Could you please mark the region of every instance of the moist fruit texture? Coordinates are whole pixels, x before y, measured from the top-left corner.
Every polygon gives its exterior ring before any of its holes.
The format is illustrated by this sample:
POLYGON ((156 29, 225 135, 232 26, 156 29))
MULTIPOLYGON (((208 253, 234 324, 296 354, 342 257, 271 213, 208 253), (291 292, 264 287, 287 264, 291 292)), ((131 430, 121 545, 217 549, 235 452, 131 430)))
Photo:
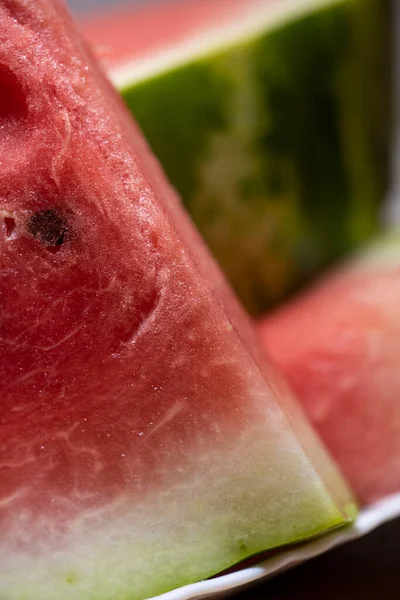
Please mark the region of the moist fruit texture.
POLYGON ((309 416, 360 498, 365 504, 400 490, 400 312, 400 236, 394 235, 370 248, 366 253, 260 324, 260 334, 271 356, 283 370, 303 404, 309 416))
POLYGON ((386 193, 390 144, 391 0, 222 0, 206 3, 198 0, 117 13, 82 24, 83 30, 107 66, 112 79, 121 92, 215 256, 247 308, 254 315, 271 306, 335 260, 368 238, 378 227, 379 207, 386 193))
POLYGON ((137 600, 210 575, 258 551, 307 538, 350 521, 355 508, 347 488, 283 384, 265 362, 246 319, 122 103, 91 58, 61 3, 48 0, 1 0, 0 5, 0 450, 0 600, 137 600))

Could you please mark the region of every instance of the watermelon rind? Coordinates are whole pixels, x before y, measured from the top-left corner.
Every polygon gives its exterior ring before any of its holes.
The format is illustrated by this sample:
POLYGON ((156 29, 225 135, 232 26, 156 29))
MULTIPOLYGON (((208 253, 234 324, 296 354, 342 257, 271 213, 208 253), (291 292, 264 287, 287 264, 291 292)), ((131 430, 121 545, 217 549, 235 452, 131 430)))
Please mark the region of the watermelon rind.
POLYGON ((356 521, 352 526, 340 529, 310 542, 305 545, 287 550, 274 557, 262 561, 251 567, 243 568, 228 574, 186 586, 170 592, 157 596, 157 600, 192 600, 203 597, 210 598, 230 595, 239 590, 243 590, 247 586, 274 576, 281 572, 310 560, 327 552, 334 548, 366 536, 384 524, 400 517, 400 494, 394 494, 361 510, 356 521))
POLYGON ((218 27, 149 56, 111 67, 109 73, 143 130, 150 144, 240 298, 252 314, 259 314, 302 285, 325 267, 355 248, 378 230, 381 207, 388 185, 391 126, 391 0, 285 0, 259 5, 224 28, 218 27))

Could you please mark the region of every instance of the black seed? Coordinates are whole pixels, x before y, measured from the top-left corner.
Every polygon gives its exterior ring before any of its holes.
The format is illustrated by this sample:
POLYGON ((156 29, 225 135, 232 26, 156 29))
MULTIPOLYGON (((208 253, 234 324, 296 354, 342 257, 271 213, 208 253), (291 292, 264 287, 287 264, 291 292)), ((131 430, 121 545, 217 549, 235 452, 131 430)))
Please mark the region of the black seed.
POLYGON ((27 225, 27 229, 30 235, 47 246, 61 246, 66 241, 66 237, 68 233, 68 226, 64 216, 55 210, 49 209, 44 209, 33 214, 29 219, 27 225))

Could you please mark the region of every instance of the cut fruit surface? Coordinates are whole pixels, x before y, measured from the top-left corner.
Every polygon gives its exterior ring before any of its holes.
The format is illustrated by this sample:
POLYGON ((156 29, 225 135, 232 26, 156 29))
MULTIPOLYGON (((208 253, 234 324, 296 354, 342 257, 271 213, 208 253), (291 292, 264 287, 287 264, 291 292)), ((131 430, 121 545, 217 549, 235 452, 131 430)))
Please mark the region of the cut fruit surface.
POLYGON ((391 21, 390 0, 230 0, 208 1, 194 0, 119 11, 81 24, 84 32, 107 67, 111 78, 120 91, 213 252, 247 309, 255 314, 275 303, 331 262, 359 244, 377 229, 380 204, 386 192, 391 129, 390 123, 391 21))
POLYGON ((362 501, 368 503, 400 490, 400 374, 399 370, 400 350, 400 278, 400 236, 393 236, 373 246, 367 252, 299 298, 260 323, 260 334, 271 356, 283 370, 306 409, 311 419, 362 501))
POLYGON ((282 382, 267 365, 248 322, 121 101, 92 60, 61 3, 48 0, 3 0, 0 4, 0 99, 6 89, 16 101, 2 104, 0 146, 0 505, 0 600, 124 600, 141 599, 211 575, 253 553, 313 536, 350 521, 355 511, 346 485, 282 382))

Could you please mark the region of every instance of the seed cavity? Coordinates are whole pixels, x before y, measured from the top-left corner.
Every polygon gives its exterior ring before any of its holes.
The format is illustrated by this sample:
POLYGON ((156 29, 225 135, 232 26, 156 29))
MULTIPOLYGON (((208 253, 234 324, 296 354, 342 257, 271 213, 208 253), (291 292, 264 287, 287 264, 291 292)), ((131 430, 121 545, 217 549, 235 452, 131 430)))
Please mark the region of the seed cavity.
POLYGON ((23 87, 14 72, 7 66, 0 63, 0 123, 3 121, 17 121, 25 118, 28 113, 28 108, 26 96, 23 87))
POLYGON ((27 223, 27 229, 29 234, 34 238, 46 246, 49 251, 58 251, 67 239, 68 233, 68 225, 64 216, 59 211, 52 209, 43 209, 31 215, 27 223))
POLYGON ((8 217, 4 217, 4 223, 6 235, 7 238, 12 238, 16 227, 16 223, 14 218, 10 217, 6 216, 8 217))

